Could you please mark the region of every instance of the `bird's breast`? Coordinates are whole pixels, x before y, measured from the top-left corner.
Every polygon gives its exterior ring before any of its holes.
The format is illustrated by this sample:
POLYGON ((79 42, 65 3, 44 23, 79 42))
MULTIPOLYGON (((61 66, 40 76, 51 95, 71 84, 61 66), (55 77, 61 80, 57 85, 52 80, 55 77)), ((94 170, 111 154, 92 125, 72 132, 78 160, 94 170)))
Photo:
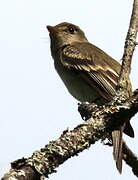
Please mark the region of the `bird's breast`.
POLYGON ((73 71, 70 69, 68 69, 62 65, 59 61, 55 61, 54 65, 56 70, 63 82, 66 87, 71 95, 79 101, 82 102, 93 102, 100 97, 96 90, 91 87, 93 86, 91 86, 84 80, 83 79, 77 71, 73 71))

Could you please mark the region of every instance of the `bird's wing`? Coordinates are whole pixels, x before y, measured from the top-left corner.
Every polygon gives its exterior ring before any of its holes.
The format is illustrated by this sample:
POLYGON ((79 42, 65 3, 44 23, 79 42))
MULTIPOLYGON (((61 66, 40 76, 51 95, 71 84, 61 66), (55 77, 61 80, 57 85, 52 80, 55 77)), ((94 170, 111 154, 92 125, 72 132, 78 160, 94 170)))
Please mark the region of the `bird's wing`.
POLYGON ((120 64, 113 59, 101 50, 95 46, 89 43, 76 43, 76 44, 64 46, 61 52, 61 62, 65 67, 78 72, 87 83, 96 89, 102 97, 108 101, 112 99, 113 95, 115 94, 115 90, 116 88, 119 75, 120 68, 120 64))

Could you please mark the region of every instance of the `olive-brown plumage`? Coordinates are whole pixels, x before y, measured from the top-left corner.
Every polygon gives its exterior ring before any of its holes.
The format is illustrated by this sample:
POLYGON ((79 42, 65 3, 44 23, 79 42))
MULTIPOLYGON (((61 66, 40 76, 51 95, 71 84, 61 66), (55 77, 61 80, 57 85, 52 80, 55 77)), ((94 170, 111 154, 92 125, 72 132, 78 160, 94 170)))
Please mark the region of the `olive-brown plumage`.
MULTIPOLYGON (((77 26, 70 23, 63 22, 55 26, 46 26, 50 34, 51 44, 51 53, 54 60, 55 69, 64 83, 71 95, 78 100, 82 102, 96 103, 99 105, 101 105, 111 101, 115 94, 117 84, 121 67, 119 63, 103 51, 94 45, 88 42, 87 38, 85 36, 84 32, 77 26)), ((134 132, 128 120, 128 123, 123 125, 121 128, 112 132, 113 148, 113 155, 116 162, 117 168, 121 174, 122 168, 122 133, 125 132, 128 136, 134 137, 134 132)), ((130 79, 127 80, 128 98, 132 93, 130 79)))

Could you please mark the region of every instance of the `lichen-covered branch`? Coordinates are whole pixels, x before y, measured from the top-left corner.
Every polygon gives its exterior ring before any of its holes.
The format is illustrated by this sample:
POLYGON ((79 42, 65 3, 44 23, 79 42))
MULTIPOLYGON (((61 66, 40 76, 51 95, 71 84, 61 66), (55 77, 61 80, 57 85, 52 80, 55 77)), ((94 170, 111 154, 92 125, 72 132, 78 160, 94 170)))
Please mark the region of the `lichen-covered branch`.
POLYGON ((126 144, 127 143, 123 142, 123 158, 126 163, 127 164, 131 167, 134 174, 138 177, 138 158, 129 148, 126 144))
POLYGON ((32 167, 25 165, 25 160, 27 160, 23 158, 23 159, 18 160, 21 162, 21 160, 23 165, 24 163, 24 166, 19 169, 14 169, 12 168, 9 172, 5 174, 3 178, 0 180, 42 180, 41 175, 32 167))
MULTIPOLYGON (((12 174, 14 170, 14 178, 19 180, 24 178, 26 180, 30 179, 30 174, 22 171, 27 167, 32 169, 31 170, 35 174, 36 172, 37 179, 40 179, 40 175, 39 177, 38 174, 47 176, 53 172, 57 172, 55 170, 59 165, 63 163, 68 159, 76 155, 80 152, 81 152, 85 149, 89 148, 91 144, 93 144, 100 139, 102 139, 109 136, 111 129, 117 128, 118 127, 122 124, 124 123, 124 118, 120 118, 125 116, 130 117, 134 116, 137 111, 138 113, 138 91, 137 89, 132 97, 125 102, 121 105, 113 105, 115 106, 106 105, 102 106, 93 112, 93 117, 88 120, 85 122, 77 126, 74 130, 70 131, 68 130, 64 131, 60 138, 55 141, 52 141, 42 149, 33 153, 32 157, 31 157, 27 159, 23 159, 16 161, 12 163, 12 174)), ((10 172, 4 176, 3 180, 9 180, 8 177, 11 177, 10 172)), ((32 180, 36 179, 35 175, 32 180)), ((87 106, 83 107, 87 109, 87 106)), ((125 151, 125 155, 126 153, 128 151, 125 151)))
POLYGON ((129 27, 125 42, 124 51, 122 59, 122 65, 120 75, 119 82, 119 86, 125 88, 123 87, 127 87, 126 83, 126 79, 128 79, 130 73, 131 67, 131 62, 133 53, 136 45, 137 45, 136 40, 137 33, 138 29, 138 0, 134 0, 132 13, 129 27))

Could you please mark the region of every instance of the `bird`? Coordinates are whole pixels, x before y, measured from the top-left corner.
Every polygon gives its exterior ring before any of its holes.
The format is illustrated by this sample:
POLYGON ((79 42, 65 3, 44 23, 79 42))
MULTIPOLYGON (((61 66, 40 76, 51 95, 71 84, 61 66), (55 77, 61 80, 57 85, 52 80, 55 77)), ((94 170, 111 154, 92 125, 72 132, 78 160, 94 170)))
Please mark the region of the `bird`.
MULTIPOLYGON (((118 62, 106 53, 104 51, 88 41, 83 31, 77 26, 71 23, 65 22, 52 26, 48 25, 47 28, 49 32, 50 40, 51 55, 52 55, 54 61, 54 65, 57 72, 66 87, 71 95, 80 102, 84 102, 95 103, 98 105, 103 105, 111 101, 115 95, 120 72, 121 66, 118 62)), ((113 152, 113 156, 116 163, 117 170, 121 173, 122 171, 122 147, 123 141, 122 136, 124 131, 129 137, 134 137, 134 132, 132 127, 128 121, 118 129, 112 131, 113 152)), ((130 79, 126 79, 127 91, 127 97, 132 96, 132 89, 130 79)))

